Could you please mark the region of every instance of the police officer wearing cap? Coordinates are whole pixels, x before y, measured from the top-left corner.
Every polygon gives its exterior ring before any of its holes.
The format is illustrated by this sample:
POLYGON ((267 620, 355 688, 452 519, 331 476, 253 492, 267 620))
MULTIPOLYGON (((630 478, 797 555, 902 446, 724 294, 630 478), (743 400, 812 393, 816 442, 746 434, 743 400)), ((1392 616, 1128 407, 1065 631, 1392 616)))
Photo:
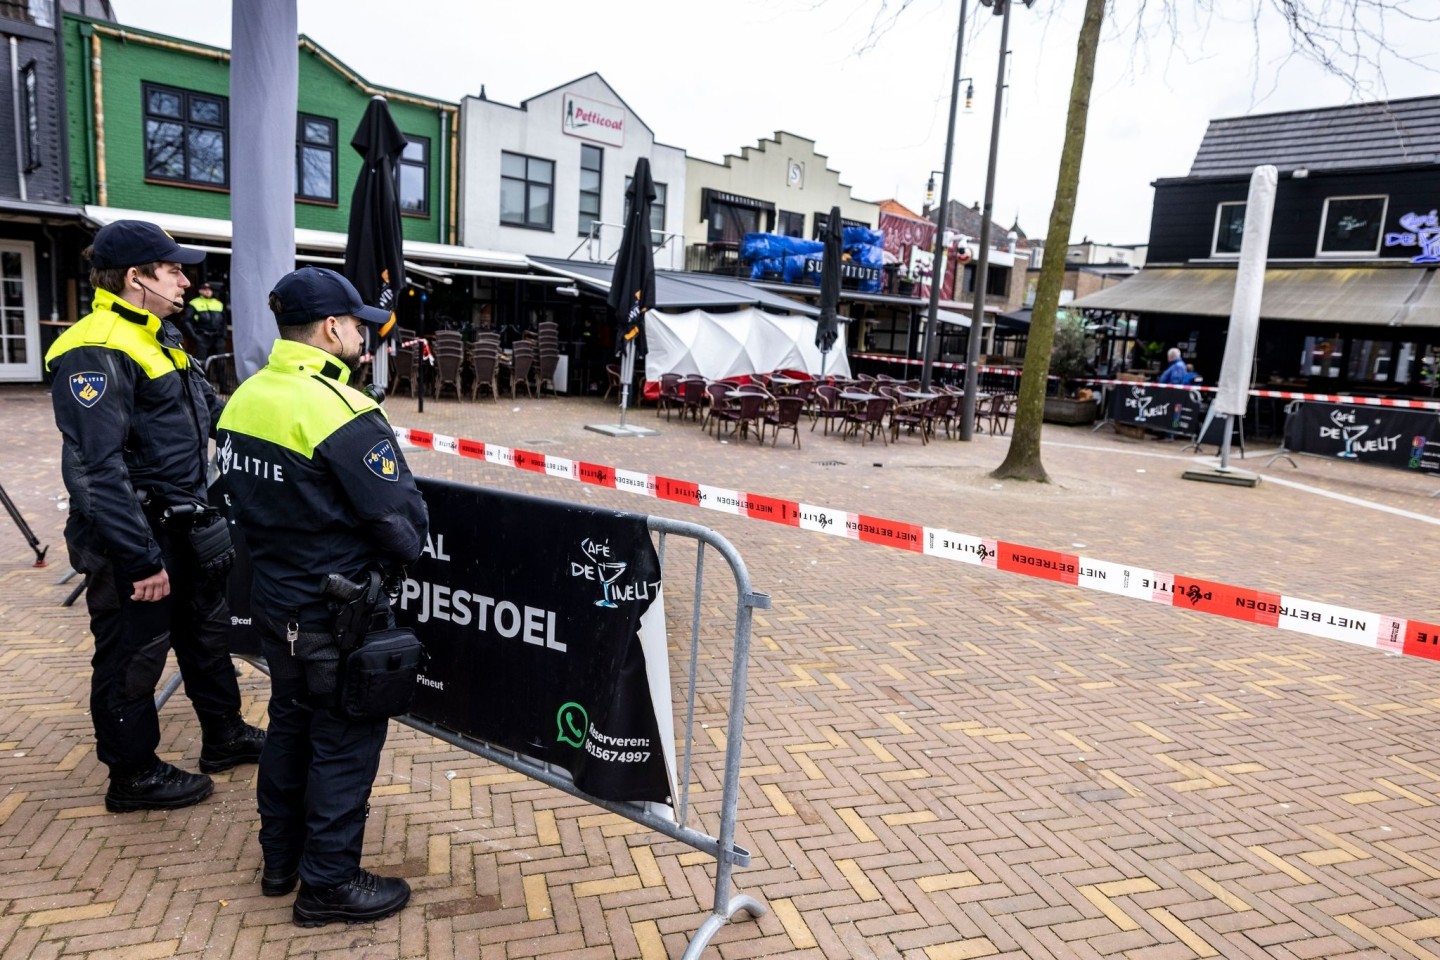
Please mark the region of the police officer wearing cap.
POLYGON ((227 323, 224 303, 214 296, 213 286, 208 281, 199 284, 198 295, 190 301, 185 310, 183 324, 192 341, 194 357, 203 363, 214 355, 225 352, 227 335, 227 323))
POLYGON ((307 266, 284 277, 269 295, 280 333, 265 367, 238 387, 220 420, 218 439, 227 492, 252 559, 254 618, 271 672, 270 724, 257 787, 263 856, 262 893, 283 896, 301 881, 292 916, 299 926, 377 920, 403 908, 411 893, 404 879, 375 876, 360 867, 366 810, 389 722, 348 720, 335 702, 340 652, 333 631, 337 620, 323 592, 324 576, 334 572, 354 582, 374 571, 392 577, 421 554, 428 528, 427 510, 378 402, 348 384, 365 348, 365 323, 380 326, 391 319, 386 311, 366 306, 346 278, 328 269, 307 266))
POLYGON ((200 802, 214 790, 210 776, 185 772, 156 757, 160 734, 153 694, 172 648, 203 732, 199 769, 213 773, 258 760, 265 734, 241 720, 240 694, 226 645, 229 615, 224 596, 224 577, 231 556, 225 524, 206 510, 207 445, 222 405, 180 345, 179 331, 166 319, 182 310, 187 281, 182 266, 203 261, 204 253, 182 248, 159 227, 143 221, 119 220, 102 228, 87 251, 95 293, 92 312, 63 333, 47 353, 56 423, 63 435, 62 472, 71 502, 65 533, 73 567, 87 576, 86 598, 94 640, 90 705, 99 758, 110 770, 105 806, 112 812, 178 808, 200 802), (205 517, 224 541, 199 557, 194 533, 205 517))

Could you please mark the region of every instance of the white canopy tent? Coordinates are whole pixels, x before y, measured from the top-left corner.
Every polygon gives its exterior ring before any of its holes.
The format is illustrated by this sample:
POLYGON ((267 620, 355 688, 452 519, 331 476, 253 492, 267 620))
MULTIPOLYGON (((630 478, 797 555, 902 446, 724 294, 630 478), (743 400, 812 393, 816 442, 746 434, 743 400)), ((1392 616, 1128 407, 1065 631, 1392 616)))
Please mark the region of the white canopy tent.
MULTIPOLYGON (((782 369, 803 371, 818 377, 821 367, 821 355, 814 343, 816 321, 806 316, 769 313, 752 307, 732 312, 712 313, 698 309, 682 312, 650 311, 646 317, 647 352, 645 378, 656 382, 665 374, 699 375, 714 380, 782 369)), ((840 320, 840 335, 825 361, 825 374, 848 377, 852 374, 844 347, 846 318, 840 320)))

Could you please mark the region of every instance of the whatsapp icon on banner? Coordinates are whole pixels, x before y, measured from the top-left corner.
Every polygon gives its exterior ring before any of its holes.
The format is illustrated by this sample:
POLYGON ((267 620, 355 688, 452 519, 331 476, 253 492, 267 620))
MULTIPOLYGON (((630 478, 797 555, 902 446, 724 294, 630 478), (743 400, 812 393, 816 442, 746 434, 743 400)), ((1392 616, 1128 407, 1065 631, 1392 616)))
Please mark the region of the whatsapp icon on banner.
POLYGON ((556 715, 557 731, 557 741, 566 743, 577 748, 582 746, 585 734, 588 728, 588 713, 579 703, 567 702, 560 707, 556 715))

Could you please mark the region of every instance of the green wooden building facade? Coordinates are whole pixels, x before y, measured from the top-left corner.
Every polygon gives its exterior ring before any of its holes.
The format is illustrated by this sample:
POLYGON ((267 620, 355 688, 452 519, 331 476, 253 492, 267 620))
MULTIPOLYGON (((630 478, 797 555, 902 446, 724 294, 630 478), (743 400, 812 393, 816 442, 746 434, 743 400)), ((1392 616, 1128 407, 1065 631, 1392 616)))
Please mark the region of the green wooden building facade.
MULTIPOLYGON (((63 35, 72 194, 77 205, 230 220, 229 53, 225 50, 80 17, 65 16, 63 35)), ((456 104, 375 87, 307 37, 300 36, 299 45, 295 227, 343 234, 347 230, 350 198, 362 159, 349 143, 372 95, 386 96, 393 119, 410 141, 399 173, 405 239, 454 244, 456 104)))

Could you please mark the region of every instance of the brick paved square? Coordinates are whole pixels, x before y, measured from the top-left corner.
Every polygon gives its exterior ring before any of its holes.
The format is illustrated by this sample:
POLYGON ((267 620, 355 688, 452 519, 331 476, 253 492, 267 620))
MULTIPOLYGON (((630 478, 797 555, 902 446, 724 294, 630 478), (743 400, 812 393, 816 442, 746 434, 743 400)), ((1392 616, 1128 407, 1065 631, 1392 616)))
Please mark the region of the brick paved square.
MULTIPOLYGON (((1440 764, 1434 739, 1440 664, 961 563, 418 450, 407 455, 417 473, 702 523, 731 539, 774 606, 755 617, 738 841, 755 853, 734 884, 773 908, 768 916, 723 927, 707 956, 1439 957, 1440 764)), ((45 394, 34 387, 0 387, 7 443, 0 481, 50 550, 51 566, 37 571, 17 530, 0 519, 0 864, 0 957, 373 957, 677 957, 712 905, 714 864, 679 845, 397 724, 387 745, 367 832, 366 865, 411 877, 416 902, 396 918, 368 926, 302 931, 289 924, 288 902, 260 898, 252 767, 219 776, 215 798, 185 812, 107 815, 87 714, 89 642, 83 605, 66 609, 58 436, 45 394)), ((1046 427, 1045 461, 1056 483, 1044 488, 991 481, 1005 438, 861 448, 802 428, 802 449, 716 442, 692 425, 631 413, 659 436, 615 441, 582 428, 614 420, 614 409, 584 399, 416 404, 403 396, 387 403, 395 424, 587 461, 1402 617, 1439 620, 1430 554, 1440 507, 1421 476, 1310 458, 1266 468, 1258 450, 1243 463, 1266 479, 1253 491, 1184 481, 1185 450, 1083 429, 1046 427)), ((165 756, 193 769, 200 743, 187 706, 176 700, 161 713, 165 756)), ((705 633, 702 719, 723 731, 724 703, 713 694, 727 670, 723 630, 705 633)), ((248 667, 240 680, 248 717, 263 720, 267 681, 248 667)), ((711 812, 719 784, 707 770, 701 810, 711 812)), ((722 592, 705 615, 726 616, 722 592)))

